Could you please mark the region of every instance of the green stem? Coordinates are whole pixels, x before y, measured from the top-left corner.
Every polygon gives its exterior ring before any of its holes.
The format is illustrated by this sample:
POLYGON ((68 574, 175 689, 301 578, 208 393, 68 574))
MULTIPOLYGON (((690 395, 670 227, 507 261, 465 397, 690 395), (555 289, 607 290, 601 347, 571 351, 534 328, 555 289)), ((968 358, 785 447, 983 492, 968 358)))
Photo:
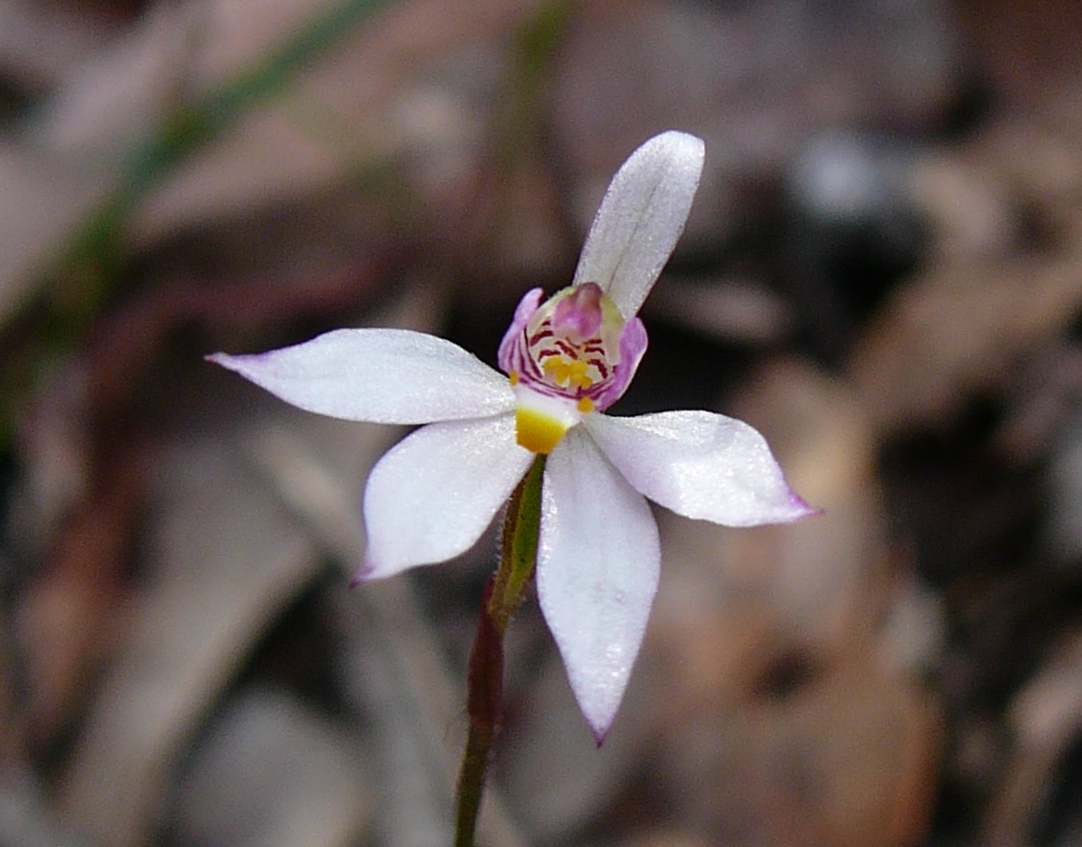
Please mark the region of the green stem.
POLYGON ((502 640, 509 619, 517 609, 534 571, 540 522, 542 480, 546 456, 538 454, 526 475, 512 494, 508 507, 501 540, 501 558, 490 597, 485 604, 485 608, 502 640))
POLYGON ((467 712, 469 719, 468 736, 457 788, 455 847, 472 847, 493 740, 499 728, 502 708, 503 662, 503 638, 508 622, 521 603, 535 567, 540 520, 543 473, 545 456, 539 455, 512 495, 505 518, 499 567, 486 586, 476 638, 470 656, 467 677, 467 712))

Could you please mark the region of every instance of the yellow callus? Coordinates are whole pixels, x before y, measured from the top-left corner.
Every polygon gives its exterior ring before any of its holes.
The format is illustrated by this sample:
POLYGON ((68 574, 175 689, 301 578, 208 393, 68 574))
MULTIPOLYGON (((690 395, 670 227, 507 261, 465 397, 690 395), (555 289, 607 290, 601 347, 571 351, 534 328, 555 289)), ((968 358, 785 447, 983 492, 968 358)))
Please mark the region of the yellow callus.
POLYGON ((516 440, 520 446, 535 453, 547 455, 554 449, 568 431, 594 410, 593 403, 587 398, 578 399, 557 397, 534 391, 522 382, 517 372, 512 372, 509 377, 516 396, 516 440))
POLYGON ((520 406, 516 410, 516 431, 517 443, 522 447, 535 453, 547 455, 554 449, 570 427, 564 421, 555 419, 538 411, 520 406))

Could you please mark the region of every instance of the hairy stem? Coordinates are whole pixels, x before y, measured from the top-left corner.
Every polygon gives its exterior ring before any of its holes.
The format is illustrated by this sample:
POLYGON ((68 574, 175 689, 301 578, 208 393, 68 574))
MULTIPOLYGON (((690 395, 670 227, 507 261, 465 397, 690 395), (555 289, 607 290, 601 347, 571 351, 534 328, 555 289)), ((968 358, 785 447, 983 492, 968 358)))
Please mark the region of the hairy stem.
POLYGON ((498 569, 486 585, 477 633, 469 661, 467 679, 468 736, 457 788, 455 847, 472 847, 494 738, 499 728, 502 708, 503 664, 503 637, 510 618, 521 603, 535 567, 541 508, 541 494, 545 457, 539 454, 527 474, 515 490, 509 504, 502 537, 502 551, 498 569))

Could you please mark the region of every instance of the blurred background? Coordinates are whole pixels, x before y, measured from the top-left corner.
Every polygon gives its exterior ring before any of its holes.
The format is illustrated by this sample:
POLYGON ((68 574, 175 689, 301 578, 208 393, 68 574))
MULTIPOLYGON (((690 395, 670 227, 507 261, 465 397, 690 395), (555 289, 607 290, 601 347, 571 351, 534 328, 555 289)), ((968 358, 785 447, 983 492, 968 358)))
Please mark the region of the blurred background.
POLYGON ((367 469, 403 431, 304 415, 202 360, 206 353, 269 350, 338 326, 405 326, 450 337, 490 363, 519 296, 530 287, 563 288, 608 178, 638 143, 668 128, 704 137, 707 167, 684 238, 643 312, 652 348, 617 414, 693 406, 741 417, 764 431, 795 488, 826 514, 795 526, 732 531, 658 511, 664 557, 660 591, 624 707, 604 747, 596 750, 532 598, 510 628, 506 720, 481 831, 486 847, 797 847, 1082 845, 1082 52, 1082 7, 1070 0, 581 0, 0 0, 0 847, 426 846, 450 843, 452 790, 464 728, 464 667, 496 541, 491 533, 460 561, 348 591, 364 545, 359 504, 367 469))

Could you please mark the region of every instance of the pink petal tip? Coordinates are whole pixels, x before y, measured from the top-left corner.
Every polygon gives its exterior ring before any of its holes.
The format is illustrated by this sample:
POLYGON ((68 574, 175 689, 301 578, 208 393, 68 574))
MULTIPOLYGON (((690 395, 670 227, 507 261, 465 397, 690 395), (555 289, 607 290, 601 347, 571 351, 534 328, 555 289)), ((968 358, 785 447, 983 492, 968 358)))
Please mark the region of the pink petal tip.
POLYGON ((794 522, 802 521, 825 514, 826 510, 819 507, 814 507, 809 504, 800 496, 794 492, 790 490, 790 501, 794 510, 800 510, 801 513, 796 515, 792 520, 794 522))
POLYGON ((349 589, 355 589, 371 581, 374 577, 375 568, 366 558, 356 574, 351 580, 349 584, 349 589))

